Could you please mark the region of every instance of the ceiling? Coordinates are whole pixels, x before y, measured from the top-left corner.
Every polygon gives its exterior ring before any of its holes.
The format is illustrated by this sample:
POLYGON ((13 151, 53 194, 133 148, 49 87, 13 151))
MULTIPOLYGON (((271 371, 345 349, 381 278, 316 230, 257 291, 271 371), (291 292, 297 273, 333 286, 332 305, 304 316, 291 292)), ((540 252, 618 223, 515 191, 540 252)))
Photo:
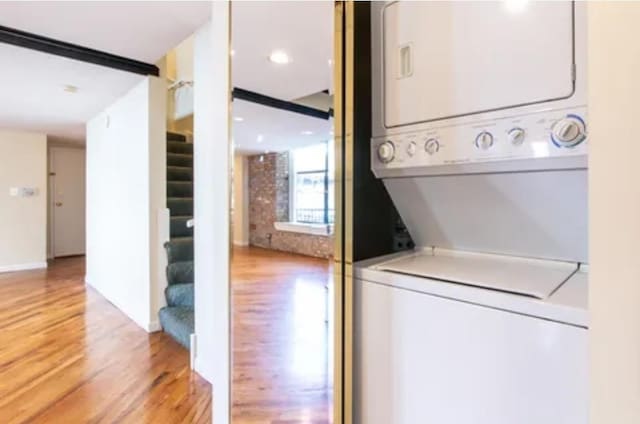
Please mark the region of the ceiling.
MULTIPOLYGON (((36 2, 4 1, 0 4, 0 25, 25 31, 146 62, 154 63, 203 24, 210 15, 211 2, 159 2, 75 2, 53 1, 36 2)), ((0 107, 0 127, 4 127, 43 132, 61 140, 80 142, 84 141, 84 126, 86 121, 97 114, 141 80, 141 76, 38 52, 0 44, 0 79, 3 83, 0 107), (74 95, 64 91, 65 84, 80 88, 74 95)))
MULTIPOLYGON (((234 86, 283 100, 294 101, 304 98, 300 103, 324 109, 330 100, 329 96, 320 92, 332 88, 333 69, 329 61, 333 56, 333 33, 334 1, 302 2, 267 2, 245 1, 233 3, 232 12, 232 46, 233 50, 232 77, 234 86), (292 61, 285 65, 274 64, 267 59, 274 50, 286 51, 292 61)), ((236 100, 233 105, 233 115, 245 118, 242 122, 234 122, 233 131, 236 149, 241 152, 262 153, 266 151, 282 151, 327 140, 331 135, 333 122, 236 100), (302 131, 312 131, 313 135, 303 135, 302 131), (258 135, 262 135, 262 142, 258 142, 258 135)))
POLYGON ((232 134, 236 151, 243 154, 253 154, 283 151, 325 141, 333 137, 331 133, 333 125, 333 120, 325 120, 277 109, 272 108, 241 100, 233 100, 233 118, 243 118, 243 122, 233 121, 232 134))
MULTIPOLYGON (((315 94, 332 87, 333 17, 333 2, 248 2, 234 2, 232 10, 233 85, 283 100, 305 99, 306 104, 326 101, 327 96, 315 94), (288 65, 277 65, 268 60, 269 54, 276 49, 286 51, 292 59, 288 65)), ((191 34, 209 18, 211 2, 75 2, 53 1, 34 2, 0 1, 0 25, 6 26, 150 63, 154 63, 191 34)), ((42 132, 60 140, 83 142, 85 123, 125 93, 144 77, 137 75, 16 47, 0 44, 0 77, 4 84, 0 106, 0 126, 42 132), (63 90, 66 85, 76 86, 79 90, 74 95, 63 90)), ((244 118, 244 122, 234 122, 234 139, 239 150, 254 153, 285 150, 325 140, 330 136, 332 122, 236 100, 233 113, 244 118), (314 135, 303 135, 302 131, 311 131, 314 135)))
POLYGON ((329 63, 333 56, 333 25, 334 1, 303 2, 265 2, 247 1, 234 3, 232 11, 233 82, 235 86, 284 100, 292 100, 331 88, 332 69, 329 63), (283 50, 291 57, 291 63, 284 65, 280 65, 269 62, 268 57, 273 50, 283 50))

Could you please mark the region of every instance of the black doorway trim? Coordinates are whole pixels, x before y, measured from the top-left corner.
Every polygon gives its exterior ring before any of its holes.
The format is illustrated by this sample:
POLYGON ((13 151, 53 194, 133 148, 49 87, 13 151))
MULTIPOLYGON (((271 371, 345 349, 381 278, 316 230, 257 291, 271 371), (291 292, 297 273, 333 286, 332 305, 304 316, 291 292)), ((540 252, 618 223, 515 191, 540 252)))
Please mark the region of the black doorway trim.
POLYGON ((132 59, 53 39, 15 29, 3 26, 0 26, 0 42, 12 45, 85 62, 120 70, 143 75, 148 75, 159 76, 159 70, 157 66, 132 59))
POLYGON ((234 99, 243 100, 262 105, 274 108, 301 114, 312 117, 327 120, 333 115, 332 111, 325 111, 283 100, 271 97, 255 92, 236 87, 235 87, 232 94, 234 99))

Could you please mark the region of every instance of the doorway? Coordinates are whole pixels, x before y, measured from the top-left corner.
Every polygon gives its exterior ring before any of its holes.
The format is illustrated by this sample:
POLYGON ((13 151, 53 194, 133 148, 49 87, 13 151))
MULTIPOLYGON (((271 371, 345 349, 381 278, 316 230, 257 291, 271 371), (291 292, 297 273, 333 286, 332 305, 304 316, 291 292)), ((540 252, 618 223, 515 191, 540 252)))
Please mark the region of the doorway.
POLYGON ((53 146, 49 150, 49 161, 50 193, 49 205, 51 225, 50 232, 50 256, 54 258, 67 256, 84 255, 85 251, 85 149, 81 148, 53 146))

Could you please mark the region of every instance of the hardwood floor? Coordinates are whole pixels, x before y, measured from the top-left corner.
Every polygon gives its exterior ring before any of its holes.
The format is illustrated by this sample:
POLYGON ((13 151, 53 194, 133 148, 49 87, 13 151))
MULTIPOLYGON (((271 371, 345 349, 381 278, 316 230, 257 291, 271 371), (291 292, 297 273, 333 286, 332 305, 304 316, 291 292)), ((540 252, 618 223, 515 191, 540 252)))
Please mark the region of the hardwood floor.
MULTIPOLYGON (((149 335, 83 282, 84 257, 56 260, 47 270, 0 274, 0 423, 137 423, 209 423, 211 419, 211 390, 209 384, 189 369, 189 353, 162 332, 149 335)), ((326 354, 331 351, 328 323, 326 286, 331 276, 328 261, 254 248, 243 248, 234 250, 232 272, 234 313, 234 338, 233 424, 323 424, 330 423, 331 363, 326 354)))
POLYGON ((331 283, 332 272, 329 267, 329 261, 256 248, 235 248, 232 262, 234 366, 232 423, 253 424, 325 424, 331 422, 330 413, 332 362, 327 352, 332 352, 332 339, 328 321, 327 284, 331 283))
POLYGON ((162 332, 149 335, 98 294, 83 283, 84 257, 56 260, 48 270, 0 274, 0 423, 162 423, 210 423, 211 392, 209 383, 189 371, 189 353, 162 332))

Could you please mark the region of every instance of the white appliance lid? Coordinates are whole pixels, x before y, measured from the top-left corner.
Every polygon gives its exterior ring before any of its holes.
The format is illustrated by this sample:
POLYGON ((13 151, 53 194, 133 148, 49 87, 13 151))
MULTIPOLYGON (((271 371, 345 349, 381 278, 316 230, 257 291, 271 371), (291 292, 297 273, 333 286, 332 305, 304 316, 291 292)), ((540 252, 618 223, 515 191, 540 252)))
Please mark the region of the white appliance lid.
POLYGON ((533 297, 540 299, 545 299, 552 295, 562 284, 576 272, 578 265, 574 263, 478 253, 455 251, 437 248, 422 251, 410 256, 392 260, 378 265, 375 268, 380 270, 440 280, 533 297))

